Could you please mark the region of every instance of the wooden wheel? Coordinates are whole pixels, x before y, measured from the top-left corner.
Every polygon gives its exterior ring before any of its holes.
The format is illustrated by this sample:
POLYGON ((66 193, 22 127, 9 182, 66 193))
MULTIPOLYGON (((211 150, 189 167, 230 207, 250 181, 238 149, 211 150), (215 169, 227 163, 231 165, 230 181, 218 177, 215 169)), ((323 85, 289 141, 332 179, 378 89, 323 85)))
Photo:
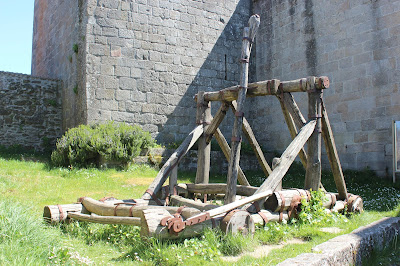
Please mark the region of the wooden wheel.
POLYGON ((254 222, 249 212, 242 210, 233 210, 226 215, 222 221, 220 225, 221 230, 225 233, 237 234, 239 233, 245 235, 254 234, 255 228, 254 222))

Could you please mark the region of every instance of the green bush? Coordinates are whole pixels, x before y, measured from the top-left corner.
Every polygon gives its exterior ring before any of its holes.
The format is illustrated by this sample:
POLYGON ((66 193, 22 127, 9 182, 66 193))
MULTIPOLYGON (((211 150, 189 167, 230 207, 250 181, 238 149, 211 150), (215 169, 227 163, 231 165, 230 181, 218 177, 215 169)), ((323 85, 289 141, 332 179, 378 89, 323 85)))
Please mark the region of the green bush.
POLYGON ((94 165, 100 161, 98 160, 102 157, 106 160, 125 164, 129 162, 140 154, 141 150, 150 148, 154 146, 155 142, 149 133, 142 130, 138 125, 132 126, 125 123, 117 123, 112 121, 103 124, 87 125, 81 125, 78 127, 70 129, 57 141, 56 148, 52 153, 51 157, 52 163, 58 166, 73 166, 82 167, 94 165))

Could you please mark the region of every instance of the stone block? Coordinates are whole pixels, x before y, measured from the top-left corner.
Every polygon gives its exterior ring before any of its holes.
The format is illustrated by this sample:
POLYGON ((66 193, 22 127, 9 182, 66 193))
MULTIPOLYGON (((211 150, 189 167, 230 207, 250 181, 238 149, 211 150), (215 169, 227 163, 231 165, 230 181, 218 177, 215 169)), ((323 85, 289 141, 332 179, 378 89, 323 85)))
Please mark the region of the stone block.
POLYGON ((119 5, 119 2, 121 1, 105 0, 99 0, 98 2, 98 6, 107 8, 112 9, 117 9, 119 5))
POLYGON ((376 129, 376 120, 374 119, 365 119, 367 120, 362 120, 361 123, 361 129, 364 131, 368 131, 376 129))
POLYGON ((131 68, 127 67, 116 66, 114 72, 114 74, 118 77, 130 77, 130 69, 131 68))
POLYGON ((354 142, 356 143, 360 143, 367 142, 368 140, 368 133, 366 132, 355 132, 354 135, 354 142))
POLYGON ((114 37, 118 36, 118 29, 116 28, 107 27, 103 27, 102 30, 102 35, 108 37, 114 37))
POLYGON ((137 83, 135 79, 126 77, 121 77, 119 80, 119 88, 125 90, 132 90, 136 88, 136 85, 137 83))
POLYGON ((115 93, 115 99, 119 101, 126 101, 131 99, 131 91, 129 90, 116 90, 115 93))

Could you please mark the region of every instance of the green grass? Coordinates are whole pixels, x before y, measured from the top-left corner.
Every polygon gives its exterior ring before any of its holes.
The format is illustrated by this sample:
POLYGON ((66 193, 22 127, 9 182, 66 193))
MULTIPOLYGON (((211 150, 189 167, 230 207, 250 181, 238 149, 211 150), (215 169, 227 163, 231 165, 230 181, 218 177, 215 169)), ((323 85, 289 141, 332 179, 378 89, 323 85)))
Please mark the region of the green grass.
MULTIPOLYGON (((295 238, 306 240, 306 244, 292 244, 278 250, 273 250, 267 257, 259 258, 243 256, 236 265, 260 264, 273 265, 287 258, 292 257, 304 252, 310 252, 313 247, 339 234, 322 233, 316 226, 304 225, 291 225, 271 223, 257 230, 253 238, 240 236, 225 236, 221 232, 209 230, 197 238, 174 241, 160 241, 153 238, 146 240, 140 239, 138 227, 92 224, 76 222, 59 226, 49 226, 42 223, 42 213, 44 205, 65 204, 75 202, 78 197, 87 196, 97 199, 107 196, 112 196, 120 199, 139 198, 157 174, 157 170, 145 165, 134 165, 125 170, 111 169, 81 169, 53 168, 47 162, 48 156, 6 151, 0 149, 0 192, 4 200, 0 201, 0 263, 15 265, 28 264, 53 264, 57 263, 76 264, 86 264, 90 262, 97 265, 110 264, 123 265, 127 264, 168 265, 184 264, 193 265, 216 264, 230 264, 220 260, 221 255, 236 255, 246 251, 251 251, 261 244, 272 244, 295 238)), ((338 227, 344 230, 340 234, 348 233, 357 228, 386 216, 400 216, 399 200, 400 191, 387 182, 376 177, 371 171, 355 172, 345 172, 348 190, 363 197, 366 213, 325 225, 338 227)), ((284 180, 284 187, 302 187, 304 180, 304 170, 296 163, 291 168, 284 180)), ((262 173, 254 172, 246 172, 251 185, 260 185, 264 179, 262 173)), ((323 172, 323 182, 327 191, 335 191, 331 173, 323 172)), ((180 173, 179 182, 193 182, 195 173, 180 173)), ((212 175, 211 182, 225 182, 226 175, 212 175)))
POLYGON ((0 200, 0 264, 5 265, 29 265, 34 264, 36 265, 52 263, 61 263, 70 260, 67 250, 60 245, 59 240, 61 233, 55 228, 47 227, 38 217, 30 215, 30 211, 27 207, 9 200, 0 200))

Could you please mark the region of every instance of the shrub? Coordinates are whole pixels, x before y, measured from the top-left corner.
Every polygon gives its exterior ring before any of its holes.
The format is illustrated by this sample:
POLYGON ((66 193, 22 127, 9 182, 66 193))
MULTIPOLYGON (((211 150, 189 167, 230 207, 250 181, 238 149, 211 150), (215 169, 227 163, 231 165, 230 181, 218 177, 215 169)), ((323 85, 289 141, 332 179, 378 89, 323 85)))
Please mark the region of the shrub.
POLYGON ((131 126, 125 123, 117 123, 112 121, 103 124, 87 125, 81 125, 78 127, 70 129, 57 141, 56 147, 51 156, 52 163, 58 166, 76 166, 81 167, 90 166, 98 163, 101 157, 108 161, 112 161, 125 164, 133 160, 144 149, 152 148, 156 144, 148 132, 144 131, 137 125, 131 126))

